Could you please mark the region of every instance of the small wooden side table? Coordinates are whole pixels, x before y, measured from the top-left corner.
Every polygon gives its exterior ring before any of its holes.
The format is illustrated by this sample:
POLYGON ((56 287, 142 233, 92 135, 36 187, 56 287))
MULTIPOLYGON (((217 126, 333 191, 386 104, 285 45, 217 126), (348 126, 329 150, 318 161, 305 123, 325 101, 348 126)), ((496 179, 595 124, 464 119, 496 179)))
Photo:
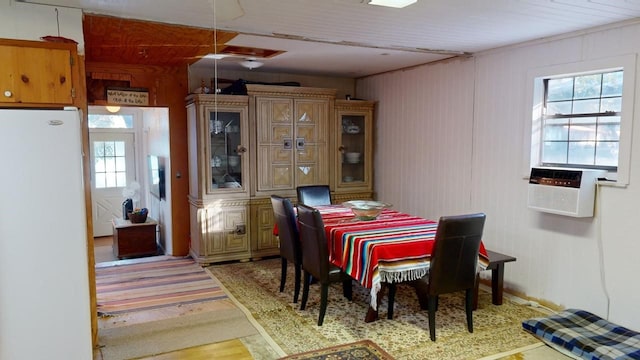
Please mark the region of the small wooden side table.
POLYGON ((121 218, 114 218, 112 222, 113 226, 113 251, 115 256, 120 259, 127 257, 154 255, 157 253, 156 233, 157 222, 153 219, 148 217, 145 223, 133 223, 129 220, 125 220, 121 218))

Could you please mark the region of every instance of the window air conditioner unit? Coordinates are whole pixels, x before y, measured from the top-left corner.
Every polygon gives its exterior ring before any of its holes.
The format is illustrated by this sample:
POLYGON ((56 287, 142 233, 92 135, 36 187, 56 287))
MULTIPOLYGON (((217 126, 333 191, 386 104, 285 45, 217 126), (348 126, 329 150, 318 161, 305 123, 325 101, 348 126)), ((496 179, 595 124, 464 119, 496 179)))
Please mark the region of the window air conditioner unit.
POLYGON ((593 217, 595 200, 596 182, 598 178, 605 177, 606 171, 602 170, 567 169, 557 168, 532 168, 528 188, 528 207, 539 211, 574 217, 593 217))

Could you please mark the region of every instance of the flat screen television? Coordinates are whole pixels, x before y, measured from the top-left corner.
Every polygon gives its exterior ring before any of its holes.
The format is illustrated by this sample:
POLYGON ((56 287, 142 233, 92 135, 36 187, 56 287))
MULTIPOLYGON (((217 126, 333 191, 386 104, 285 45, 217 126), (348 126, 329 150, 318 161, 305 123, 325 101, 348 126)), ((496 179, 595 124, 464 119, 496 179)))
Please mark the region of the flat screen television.
POLYGON ((165 199, 165 167, 164 158, 159 156, 153 155, 148 155, 148 167, 149 175, 148 173, 149 183, 149 190, 151 194, 160 199, 165 199))

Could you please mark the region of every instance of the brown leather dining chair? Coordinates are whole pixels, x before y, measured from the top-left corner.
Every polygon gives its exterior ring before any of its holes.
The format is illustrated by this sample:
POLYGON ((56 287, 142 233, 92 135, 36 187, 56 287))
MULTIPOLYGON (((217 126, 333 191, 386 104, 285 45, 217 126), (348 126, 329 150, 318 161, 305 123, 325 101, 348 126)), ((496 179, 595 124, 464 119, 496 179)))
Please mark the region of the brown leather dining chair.
POLYGON ((310 206, 326 205, 330 205, 331 203, 330 187, 327 185, 309 185, 307 186, 300 186, 296 188, 297 192, 297 198, 299 204, 304 204, 310 206))
POLYGON ((301 267, 302 263, 301 246, 296 216, 291 203, 288 199, 272 194, 271 199, 272 205, 278 229, 278 235, 280 242, 281 271, 280 292, 284 291, 286 281, 288 261, 293 262, 295 271, 293 303, 297 303, 299 297, 301 277, 302 272, 301 267))
MULTIPOLYGON (((486 215, 482 213, 471 214, 441 217, 437 228, 431 257, 429 274, 417 282, 423 282, 416 287, 419 298, 426 298, 429 323, 430 339, 435 342, 435 316, 437 309, 439 295, 449 293, 461 291, 465 291, 465 309, 468 332, 473 333, 472 313, 475 291, 475 284, 477 280, 477 265, 479 251, 486 215)), ((393 303, 395 294, 395 285, 391 285, 389 293, 389 310, 392 314, 393 303)))
POLYGON ((343 296, 350 300, 352 299, 352 280, 350 276, 343 272, 340 268, 333 265, 329 262, 328 247, 323 221, 318 210, 300 203, 298 206, 298 219, 300 231, 300 238, 303 250, 302 255, 302 266, 304 273, 304 281, 301 305, 300 309, 304 310, 307 304, 311 275, 315 278, 320 285, 321 289, 320 309, 317 326, 322 326, 327 307, 328 299, 328 290, 331 283, 341 282, 343 289, 343 296))

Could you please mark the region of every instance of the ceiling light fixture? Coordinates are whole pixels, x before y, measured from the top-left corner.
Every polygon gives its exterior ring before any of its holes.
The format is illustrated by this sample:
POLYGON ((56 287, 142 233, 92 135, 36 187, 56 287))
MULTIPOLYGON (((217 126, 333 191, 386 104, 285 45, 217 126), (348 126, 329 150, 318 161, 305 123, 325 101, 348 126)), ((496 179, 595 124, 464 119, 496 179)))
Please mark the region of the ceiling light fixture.
POLYGON ((121 107, 116 105, 108 105, 107 107, 106 105, 106 110, 111 113, 116 113, 120 111, 121 107))
POLYGON ((251 70, 252 69, 258 68, 265 64, 263 64, 263 63, 254 59, 246 59, 240 63, 242 66, 251 70))
POLYGON ((368 4, 382 6, 397 8, 403 8, 417 2, 417 0, 369 0, 368 4))

